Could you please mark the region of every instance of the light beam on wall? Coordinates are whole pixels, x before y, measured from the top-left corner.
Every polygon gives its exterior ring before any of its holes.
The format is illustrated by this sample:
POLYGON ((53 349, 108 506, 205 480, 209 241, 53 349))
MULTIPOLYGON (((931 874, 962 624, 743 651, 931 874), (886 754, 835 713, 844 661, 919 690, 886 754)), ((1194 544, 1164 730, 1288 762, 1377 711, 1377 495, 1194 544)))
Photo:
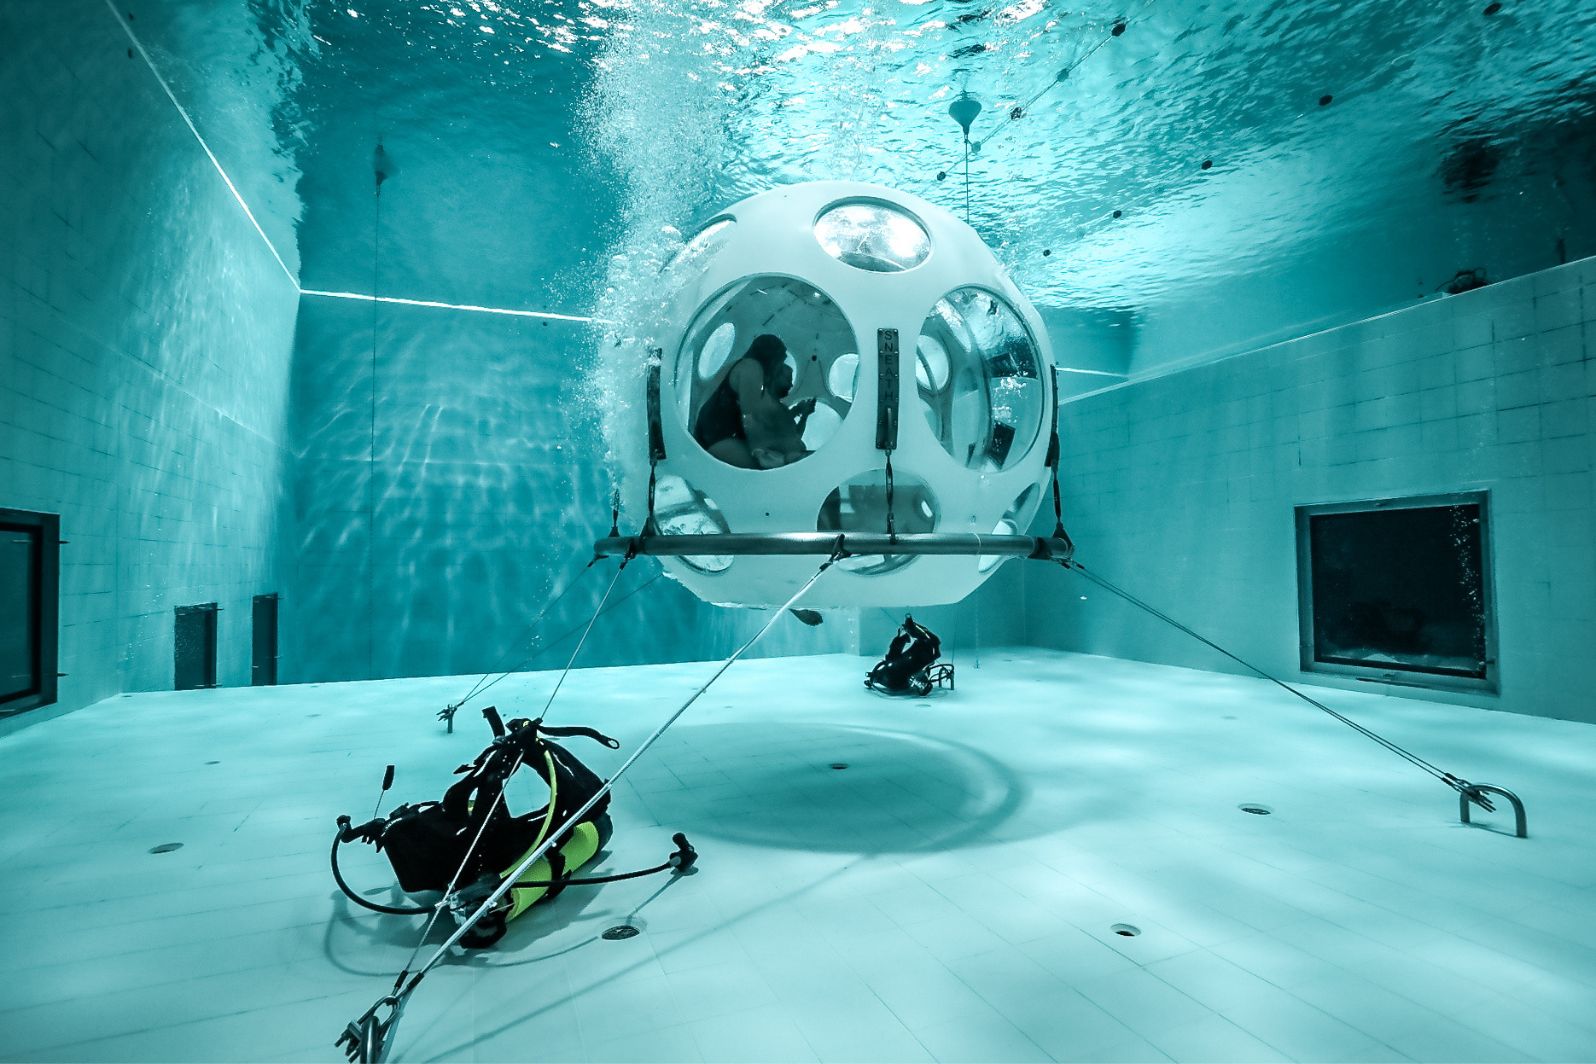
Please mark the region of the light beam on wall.
POLYGON ((254 213, 222 165, 126 20, 112 0, 106 0, 107 7, 217 172, 251 224, 300 296, 316 296, 472 312, 582 323, 597 321, 593 317, 546 312, 456 304, 445 302, 304 289, 258 221, 254 213))
POLYGON ((300 289, 301 296, 310 296, 462 311, 580 323, 599 321, 593 317, 540 311, 456 304, 446 302, 385 296, 376 296, 359 293, 300 289))
POLYGON ((136 50, 201 147, 235 199, 294 287, 299 290, 299 282, 260 225, 255 216, 216 156, 198 130, 192 119, 177 99, 170 86, 155 66, 148 53, 112 0, 106 0, 107 6, 132 45, 136 50))

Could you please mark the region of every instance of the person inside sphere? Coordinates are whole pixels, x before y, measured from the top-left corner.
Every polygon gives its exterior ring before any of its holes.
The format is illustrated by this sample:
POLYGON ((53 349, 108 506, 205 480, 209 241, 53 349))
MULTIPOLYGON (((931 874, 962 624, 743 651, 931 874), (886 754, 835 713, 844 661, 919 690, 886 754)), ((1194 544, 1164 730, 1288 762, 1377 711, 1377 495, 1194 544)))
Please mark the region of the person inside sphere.
POLYGON ((743 356, 734 363, 700 409, 691 430, 696 441, 713 456, 729 465, 751 469, 769 469, 788 464, 810 453, 801 440, 803 428, 815 405, 814 399, 803 400, 790 407, 783 402, 795 383, 784 342, 773 334, 763 334, 755 338, 743 356))

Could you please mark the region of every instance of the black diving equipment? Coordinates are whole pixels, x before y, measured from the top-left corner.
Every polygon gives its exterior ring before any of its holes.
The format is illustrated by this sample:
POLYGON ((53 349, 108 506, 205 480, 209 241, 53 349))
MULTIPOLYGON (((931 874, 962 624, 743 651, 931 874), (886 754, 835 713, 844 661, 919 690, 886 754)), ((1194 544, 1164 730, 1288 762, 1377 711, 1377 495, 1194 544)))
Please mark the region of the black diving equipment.
POLYGON ((885 657, 871 669, 864 682, 868 688, 885 694, 924 697, 935 687, 945 685, 951 690, 954 686, 954 666, 950 663, 937 664, 940 653, 940 639, 934 634, 907 614, 905 620, 890 644, 885 657))
MULTIPOLYGON (((680 875, 691 870, 698 856, 683 834, 673 835, 677 850, 660 866, 625 873, 578 879, 574 873, 594 860, 613 834, 607 792, 576 822, 571 817, 603 789, 603 781, 553 738, 587 737, 615 750, 619 742, 586 727, 547 728, 540 720, 514 719, 506 726, 493 706, 483 711, 496 738, 474 761, 455 770, 464 776, 448 788, 441 800, 401 805, 386 815, 355 826, 348 816, 340 816, 331 854, 332 875, 345 895, 361 907, 395 915, 425 915, 442 906, 463 923, 532 850, 544 844, 555 825, 564 826, 545 854, 526 869, 491 911, 478 920, 461 940, 463 947, 484 948, 501 939, 509 923, 538 901, 556 896, 567 886, 606 883, 670 870, 680 875), (445 897, 435 905, 400 906, 375 903, 348 886, 338 864, 339 847, 359 839, 386 855, 402 890, 407 893, 438 892, 445 897), (507 781, 523 765, 541 774, 549 789, 549 801, 542 809, 519 816, 509 814, 502 794, 507 781)), ((391 765, 385 775, 384 792, 393 779, 391 765)))

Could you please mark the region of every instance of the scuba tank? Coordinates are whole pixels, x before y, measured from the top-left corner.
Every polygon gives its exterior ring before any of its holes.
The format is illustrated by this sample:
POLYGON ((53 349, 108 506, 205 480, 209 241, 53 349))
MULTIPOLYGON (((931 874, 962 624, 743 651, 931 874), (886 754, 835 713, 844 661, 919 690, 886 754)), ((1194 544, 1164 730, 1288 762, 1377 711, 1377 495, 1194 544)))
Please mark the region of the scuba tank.
POLYGON ((907 614, 904 622, 891 642, 885 656, 868 674, 864 682, 866 687, 889 695, 909 695, 923 697, 935 687, 945 683, 951 690, 954 685, 954 668, 952 664, 936 664, 940 654, 940 639, 934 634, 907 614))
MULTIPOLYGON (((553 738, 584 737, 616 750, 618 741, 586 727, 549 728, 539 720, 513 719, 506 728, 494 706, 484 711, 496 738, 474 761, 455 770, 463 777, 448 788, 441 800, 401 805, 385 816, 354 826, 348 816, 340 817, 330 859, 334 878, 346 897, 365 908, 396 915, 425 915, 436 906, 386 906, 369 901, 346 884, 338 864, 339 847, 359 840, 386 854, 401 889, 407 893, 440 892, 458 920, 470 915, 529 853, 557 833, 547 852, 522 873, 494 910, 471 926, 460 944, 470 948, 488 947, 504 935, 508 923, 540 900, 555 897, 568 885, 610 882, 672 869, 679 873, 690 870, 697 856, 682 834, 674 836, 679 848, 662 866, 634 872, 586 879, 573 878, 573 873, 594 859, 613 834, 607 792, 574 824, 571 818, 603 788, 603 781, 553 738), (502 794, 509 778, 523 766, 539 773, 549 788, 549 801, 542 809, 519 816, 509 814, 502 794)), ((385 791, 393 778, 391 765, 383 785, 385 791)))

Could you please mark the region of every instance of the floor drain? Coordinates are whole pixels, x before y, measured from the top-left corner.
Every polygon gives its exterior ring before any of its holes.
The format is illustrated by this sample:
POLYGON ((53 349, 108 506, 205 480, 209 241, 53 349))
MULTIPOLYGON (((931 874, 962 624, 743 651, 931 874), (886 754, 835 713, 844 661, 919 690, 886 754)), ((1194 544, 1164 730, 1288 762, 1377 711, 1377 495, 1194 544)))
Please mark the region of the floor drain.
POLYGON ((641 932, 635 926, 622 924, 611 927, 602 932, 602 938, 611 941, 625 940, 636 936, 641 932))
POLYGON ((161 854, 175 851, 182 848, 183 844, 179 842, 170 842, 161 844, 151 848, 148 852, 152 854, 161 854))
POLYGON ((1139 928, 1132 925, 1120 923, 1111 926, 1111 930, 1116 934, 1123 937, 1136 937, 1141 933, 1139 928))
POLYGON ((1272 811, 1271 807, 1257 804, 1243 804, 1238 807, 1241 811, 1251 814, 1258 815, 1270 815, 1272 811))
POLYGON ((848 763, 836 762, 838 763, 831 763, 829 767, 833 770, 844 770, 848 768, 848 763))

